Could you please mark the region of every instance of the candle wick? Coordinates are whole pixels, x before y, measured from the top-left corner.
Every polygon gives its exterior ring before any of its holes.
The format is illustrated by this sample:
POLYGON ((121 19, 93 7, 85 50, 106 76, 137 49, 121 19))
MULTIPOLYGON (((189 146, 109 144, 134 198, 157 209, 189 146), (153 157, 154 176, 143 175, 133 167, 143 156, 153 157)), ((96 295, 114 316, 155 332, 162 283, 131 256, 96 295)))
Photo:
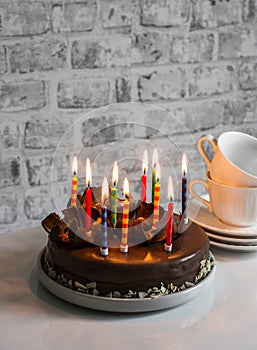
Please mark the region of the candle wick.
POLYGON ((146 168, 144 168, 144 175, 146 175, 146 168))
POLYGON ((88 180, 88 188, 90 188, 90 180, 88 180))
POLYGON ((76 175, 76 171, 75 170, 73 174, 74 174, 75 177, 76 175))
POLYGON ((173 201, 173 197, 171 195, 170 197, 170 202, 172 202, 173 201))
POLYGON ((114 188, 115 187, 116 187, 117 182, 115 180, 113 183, 114 188))

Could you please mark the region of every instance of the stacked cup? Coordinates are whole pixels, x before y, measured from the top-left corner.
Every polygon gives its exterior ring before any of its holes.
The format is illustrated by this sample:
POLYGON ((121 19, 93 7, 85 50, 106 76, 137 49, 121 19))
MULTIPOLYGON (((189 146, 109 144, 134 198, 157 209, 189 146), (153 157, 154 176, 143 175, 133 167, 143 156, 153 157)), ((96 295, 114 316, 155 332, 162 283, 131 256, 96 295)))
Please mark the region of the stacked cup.
POLYGON ((257 139, 247 134, 240 132, 230 131, 220 135, 217 140, 212 135, 204 135, 198 139, 198 148, 200 153, 207 164, 206 181, 199 179, 192 180, 189 184, 189 191, 192 196, 207 206, 210 212, 213 212, 224 224, 233 226, 244 227, 257 225, 257 139), (193 188, 197 184, 201 184, 206 188, 209 194, 209 201, 197 195, 193 188), (214 155, 211 160, 208 156, 203 147, 203 143, 207 141, 212 146, 214 155))

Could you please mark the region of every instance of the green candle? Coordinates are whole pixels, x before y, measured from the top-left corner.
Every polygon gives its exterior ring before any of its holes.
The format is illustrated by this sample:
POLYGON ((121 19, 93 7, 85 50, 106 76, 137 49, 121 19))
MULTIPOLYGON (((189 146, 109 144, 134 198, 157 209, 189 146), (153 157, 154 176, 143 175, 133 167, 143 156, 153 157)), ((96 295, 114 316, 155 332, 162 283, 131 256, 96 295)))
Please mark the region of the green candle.
POLYGON ((117 161, 115 161, 113 168, 113 186, 111 190, 111 222, 114 228, 116 227, 117 219, 117 187, 116 187, 118 180, 118 170, 117 161))
POLYGON ((152 162, 152 169, 153 167, 152 174, 152 204, 154 201, 154 189, 157 182, 156 170, 156 166, 158 162, 158 153, 156 148, 155 147, 153 151, 152 162))

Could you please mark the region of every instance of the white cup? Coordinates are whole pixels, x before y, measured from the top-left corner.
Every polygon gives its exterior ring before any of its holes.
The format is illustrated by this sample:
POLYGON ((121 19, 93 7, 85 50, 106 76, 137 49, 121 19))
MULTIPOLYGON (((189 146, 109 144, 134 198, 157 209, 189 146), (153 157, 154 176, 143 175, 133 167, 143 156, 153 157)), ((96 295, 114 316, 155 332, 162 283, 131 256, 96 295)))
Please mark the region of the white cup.
POLYGON ((193 197, 206 205, 210 212, 215 213, 218 218, 223 222, 229 225, 236 226, 240 226, 244 227, 257 225, 257 188, 237 187, 224 185, 211 180, 208 172, 207 174, 207 181, 200 179, 193 179, 189 184, 189 191, 192 196, 193 197), (209 193, 210 201, 204 199, 194 192, 193 187, 196 183, 204 186, 209 193))
POLYGON ((257 139, 254 137, 244 133, 232 131, 226 132, 220 135, 217 140, 211 135, 204 135, 198 139, 198 148, 200 153, 207 165, 207 172, 210 172, 211 179, 215 181, 226 185, 244 187, 257 187, 257 139), (214 153, 212 160, 211 160, 203 148, 203 142, 205 141, 209 142, 212 146, 214 153))

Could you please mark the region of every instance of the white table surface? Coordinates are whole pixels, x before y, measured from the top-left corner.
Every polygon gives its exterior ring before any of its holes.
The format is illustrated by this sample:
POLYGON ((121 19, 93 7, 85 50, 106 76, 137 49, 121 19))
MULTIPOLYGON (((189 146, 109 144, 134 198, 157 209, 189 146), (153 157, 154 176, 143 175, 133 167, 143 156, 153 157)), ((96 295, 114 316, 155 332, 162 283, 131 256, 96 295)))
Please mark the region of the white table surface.
POLYGON ((29 229, 0 235, 0 350, 17 349, 35 350, 52 349, 89 349, 121 350, 194 349, 202 350, 211 349, 252 349, 257 350, 257 253, 236 253, 212 248, 212 250, 218 262, 215 278, 210 288, 202 294, 184 305, 174 308, 156 312, 137 314, 117 314, 90 310, 67 303, 50 294, 38 281, 36 269, 36 260, 41 249, 46 244, 47 236, 41 227, 29 229))

